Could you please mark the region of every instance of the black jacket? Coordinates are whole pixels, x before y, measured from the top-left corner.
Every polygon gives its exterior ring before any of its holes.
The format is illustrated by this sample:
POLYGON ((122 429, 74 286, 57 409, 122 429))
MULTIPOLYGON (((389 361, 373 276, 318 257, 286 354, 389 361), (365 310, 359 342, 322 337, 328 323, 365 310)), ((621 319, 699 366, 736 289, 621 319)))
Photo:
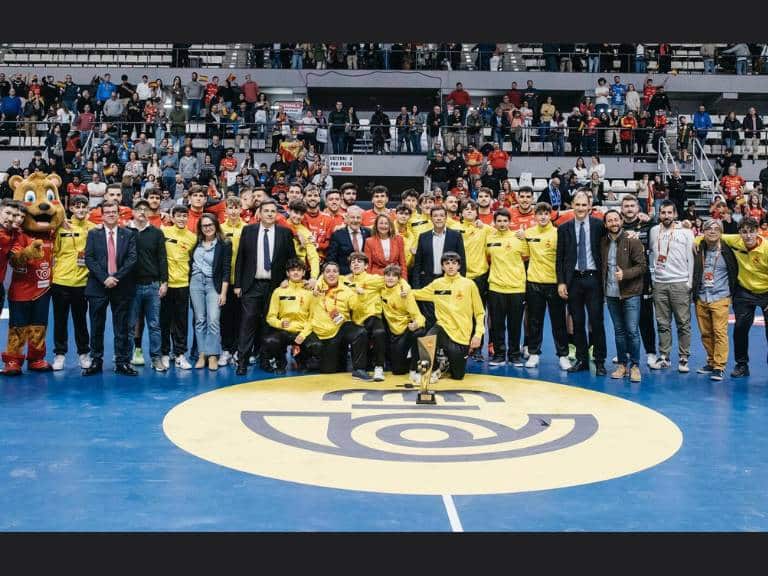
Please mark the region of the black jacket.
MULTIPOLYGON (((338 264, 340 274, 345 275, 350 273, 350 267, 348 259, 349 256, 354 250, 348 229, 346 226, 332 233, 328 250, 326 253, 326 262, 332 261, 338 264)), ((371 233, 369 228, 361 226, 360 230, 363 241, 359 247, 362 252, 364 249, 365 241, 370 237, 371 233)))
MULTIPOLYGON (((229 282, 231 277, 232 244, 228 239, 223 241, 217 241, 214 251, 213 270, 213 281, 216 292, 221 294, 223 282, 225 281, 229 282)), ((190 262, 189 266, 190 272, 190 278, 192 273, 196 245, 194 249, 190 252, 190 262)))
MULTIPOLYGON (((692 293, 692 298, 695 303, 698 298, 703 275, 703 270, 707 247, 706 242, 702 241, 694 260, 694 267, 692 293)), ((738 269, 738 263, 732 249, 721 241, 721 255, 725 261, 728 272, 728 278, 730 293, 734 293, 737 285, 738 269)))
MULTIPOLYGON (((418 240, 413 269, 413 288, 421 288, 426 286, 436 278, 442 275, 435 275, 433 269, 433 245, 432 241, 433 231, 432 230, 421 233, 418 240)), ((461 256, 460 274, 466 277, 466 260, 463 239, 461 233, 455 230, 450 229, 446 229, 443 249, 443 253, 448 252, 456 252, 461 256)))
POLYGON ((763 122, 760 116, 756 114, 755 119, 755 126, 756 134, 753 130, 753 124, 749 115, 745 115, 745 116, 742 122, 742 127, 745 134, 745 138, 760 138, 760 132, 764 127, 763 122))
POLYGON ((106 228, 96 228, 89 231, 87 238, 85 252, 85 261, 89 272, 87 284, 85 290, 85 296, 107 296, 107 289, 128 297, 133 297, 135 290, 135 278, 134 271, 137 260, 136 241, 136 234, 132 229, 118 226, 116 238, 116 258, 117 270, 114 277, 120 281, 115 288, 108 289, 103 285, 108 276, 108 261, 106 228))
POLYGON ((446 122, 445 116, 442 112, 436 115, 433 110, 428 113, 426 119, 427 134, 431 137, 437 137, 439 134, 440 127, 445 126, 446 122))
MULTIPOLYGON (((251 224, 243 228, 236 259, 234 288, 240 288, 245 295, 254 282, 257 269, 257 261, 263 257, 258 252, 258 236, 261 224, 251 224)), ((271 285, 274 290, 286 277, 286 265, 288 260, 296 257, 292 233, 289 229, 279 225, 274 225, 275 232, 274 239, 275 243, 271 266, 271 285)))
MULTIPOLYGON (((556 270, 558 284, 565 284, 570 288, 577 265, 577 255, 576 218, 558 227, 556 270)), ((605 232, 603 221, 589 215, 589 228, 591 253, 598 273, 602 269, 601 248, 601 239, 605 232)))

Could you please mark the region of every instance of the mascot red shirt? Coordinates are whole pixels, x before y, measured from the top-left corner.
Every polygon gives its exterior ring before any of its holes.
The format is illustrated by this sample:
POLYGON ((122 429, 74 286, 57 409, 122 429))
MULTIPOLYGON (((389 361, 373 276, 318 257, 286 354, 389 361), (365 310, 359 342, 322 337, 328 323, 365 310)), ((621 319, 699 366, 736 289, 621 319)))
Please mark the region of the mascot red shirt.
POLYGON ((10 313, 7 349, 2 355, 5 366, 3 373, 7 375, 20 375, 26 353, 29 370, 35 371, 48 371, 52 369, 46 359, 46 337, 53 266, 53 243, 56 230, 65 220, 65 212, 58 195, 61 180, 58 175, 36 172, 25 179, 17 175, 10 178, 9 185, 14 193, 14 199, 24 203, 26 210, 22 231, 11 251, 10 262, 13 268, 13 274, 8 296, 10 313))

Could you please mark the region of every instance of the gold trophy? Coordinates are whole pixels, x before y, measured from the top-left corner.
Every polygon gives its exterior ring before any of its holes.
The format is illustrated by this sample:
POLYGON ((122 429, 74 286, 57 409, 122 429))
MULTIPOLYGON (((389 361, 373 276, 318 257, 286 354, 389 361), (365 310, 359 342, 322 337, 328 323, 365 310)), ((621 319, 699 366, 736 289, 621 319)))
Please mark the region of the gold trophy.
POLYGON ((419 377, 419 390, 417 394, 417 404, 436 404, 435 395, 434 391, 428 389, 431 380, 432 368, 436 351, 436 343, 437 337, 434 335, 418 338, 417 342, 418 344, 419 360, 417 366, 419 377))

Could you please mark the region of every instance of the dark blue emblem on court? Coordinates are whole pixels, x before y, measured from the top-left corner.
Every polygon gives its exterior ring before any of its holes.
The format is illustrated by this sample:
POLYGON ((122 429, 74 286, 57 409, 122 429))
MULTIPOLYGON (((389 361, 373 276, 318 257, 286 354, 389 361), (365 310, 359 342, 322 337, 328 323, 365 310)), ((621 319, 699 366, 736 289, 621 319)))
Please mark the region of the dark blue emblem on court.
POLYGON ((593 436, 598 430, 598 421, 592 414, 527 414, 527 422, 517 428, 480 417, 481 405, 467 403, 465 396, 470 396, 489 405, 505 404, 501 396, 483 391, 460 389, 439 391, 435 393, 443 402, 439 405, 415 405, 417 390, 390 390, 346 389, 326 393, 321 400, 331 403, 342 401, 346 395, 362 394, 362 403, 351 405, 352 410, 381 411, 380 414, 355 415, 351 412, 325 411, 241 411, 241 421, 253 432, 269 440, 293 447, 322 453, 355 458, 403 462, 468 462, 516 458, 557 451, 582 443, 593 436), (287 434, 271 425, 268 419, 275 418, 296 418, 319 417, 327 419, 327 439, 331 445, 314 442, 287 434), (573 426, 566 434, 553 438, 549 435, 538 444, 527 442, 525 446, 510 448, 509 443, 531 439, 548 430, 554 421, 571 421, 573 426), (362 444, 355 437, 355 431, 363 426, 375 426, 375 437, 386 446, 387 450, 362 444), (423 431, 437 432, 438 439, 415 439, 414 434, 423 431), (390 395, 400 395, 403 404, 388 404, 383 401, 390 395), (424 449, 423 453, 413 453, 415 449, 424 449), (473 452, 455 453, 470 448, 473 452), (484 430, 481 435, 474 433, 479 429, 484 430), (459 411, 467 414, 454 414, 459 411))

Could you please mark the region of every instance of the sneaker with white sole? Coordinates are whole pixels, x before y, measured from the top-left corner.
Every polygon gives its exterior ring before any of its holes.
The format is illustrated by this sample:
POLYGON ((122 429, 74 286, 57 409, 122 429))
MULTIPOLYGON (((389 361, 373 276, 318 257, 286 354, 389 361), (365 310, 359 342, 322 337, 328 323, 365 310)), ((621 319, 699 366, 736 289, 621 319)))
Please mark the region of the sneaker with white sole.
POLYGON ((160 357, 152 360, 152 369, 158 372, 164 372, 168 370, 160 357))
POLYGON ((612 363, 614 364, 618 364, 618 357, 616 356, 612 358, 612 363))
POLYGON ((678 367, 678 371, 681 373, 688 373, 690 370, 688 363, 688 359, 686 358, 681 358, 679 361, 678 367))
POLYGON ((412 370, 409 373, 409 380, 412 384, 416 386, 420 385, 420 379, 419 375, 416 371, 412 370))
POLYGON ((167 371, 170 367, 170 356, 168 355, 162 355, 161 360, 167 371))
POLYGON ((430 378, 430 384, 434 384, 438 382, 438 381, 442 376, 442 371, 438 369, 432 372, 430 378))
POLYGON ((65 355, 58 354, 60 355, 55 355, 54 360, 52 366, 53 371, 58 371, 63 370, 65 362, 65 355))
POLYGON ((137 366, 141 366, 145 365, 145 358, 144 360, 142 349, 138 347, 134 349, 133 358, 132 356, 131 364, 137 366))
POLYGON ((539 355, 535 354, 531 354, 525 364, 526 369, 527 368, 536 368, 539 364, 539 355))
POLYGON ((659 356, 653 364, 649 365, 651 369, 657 370, 669 368, 671 363, 663 356, 659 356))
POLYGON ((657 362, 657 357, 655 353, 648 353, 646 361, 647 361, 647 365, 650 367, 657 362))
POLYGON ((572 365, 570 361, 567 356, 563 356, 559 358, 559 365, 561 370, 568 370, 572 365))
POLYGON ((529 348, 528 346, 523 346, 522 351, 522 357, 526 360, 530 357, 529 348))
POLYGON ((220 367, 224 367, 228 365, 232 357, 230 352, 228 351, 222 351, 222 352, 218 360, 218 366, 220 367))
POLYGON ((79 355, 79 364, 81 368, 82 369, 86 369, 90 368, 92 364, 92 360, 89 354, 88 353, 84 353, 79 355))
POLYGON ((179 355, 175 360, 175 367, 180 369, 187 370, 192 369, 192 366, 187 359, 185 355, 179 355))
POLYGON ((376 366, 374 367, 374 371, 373 380, 379 382, 380 382, 385 380, 384 375, 384 370, 382 366, 376 366))
POLYGON ((360 369, 355 369, 350 376, 354 379, 366 381, 371 381, 372 377, 365 371, 360 369))

